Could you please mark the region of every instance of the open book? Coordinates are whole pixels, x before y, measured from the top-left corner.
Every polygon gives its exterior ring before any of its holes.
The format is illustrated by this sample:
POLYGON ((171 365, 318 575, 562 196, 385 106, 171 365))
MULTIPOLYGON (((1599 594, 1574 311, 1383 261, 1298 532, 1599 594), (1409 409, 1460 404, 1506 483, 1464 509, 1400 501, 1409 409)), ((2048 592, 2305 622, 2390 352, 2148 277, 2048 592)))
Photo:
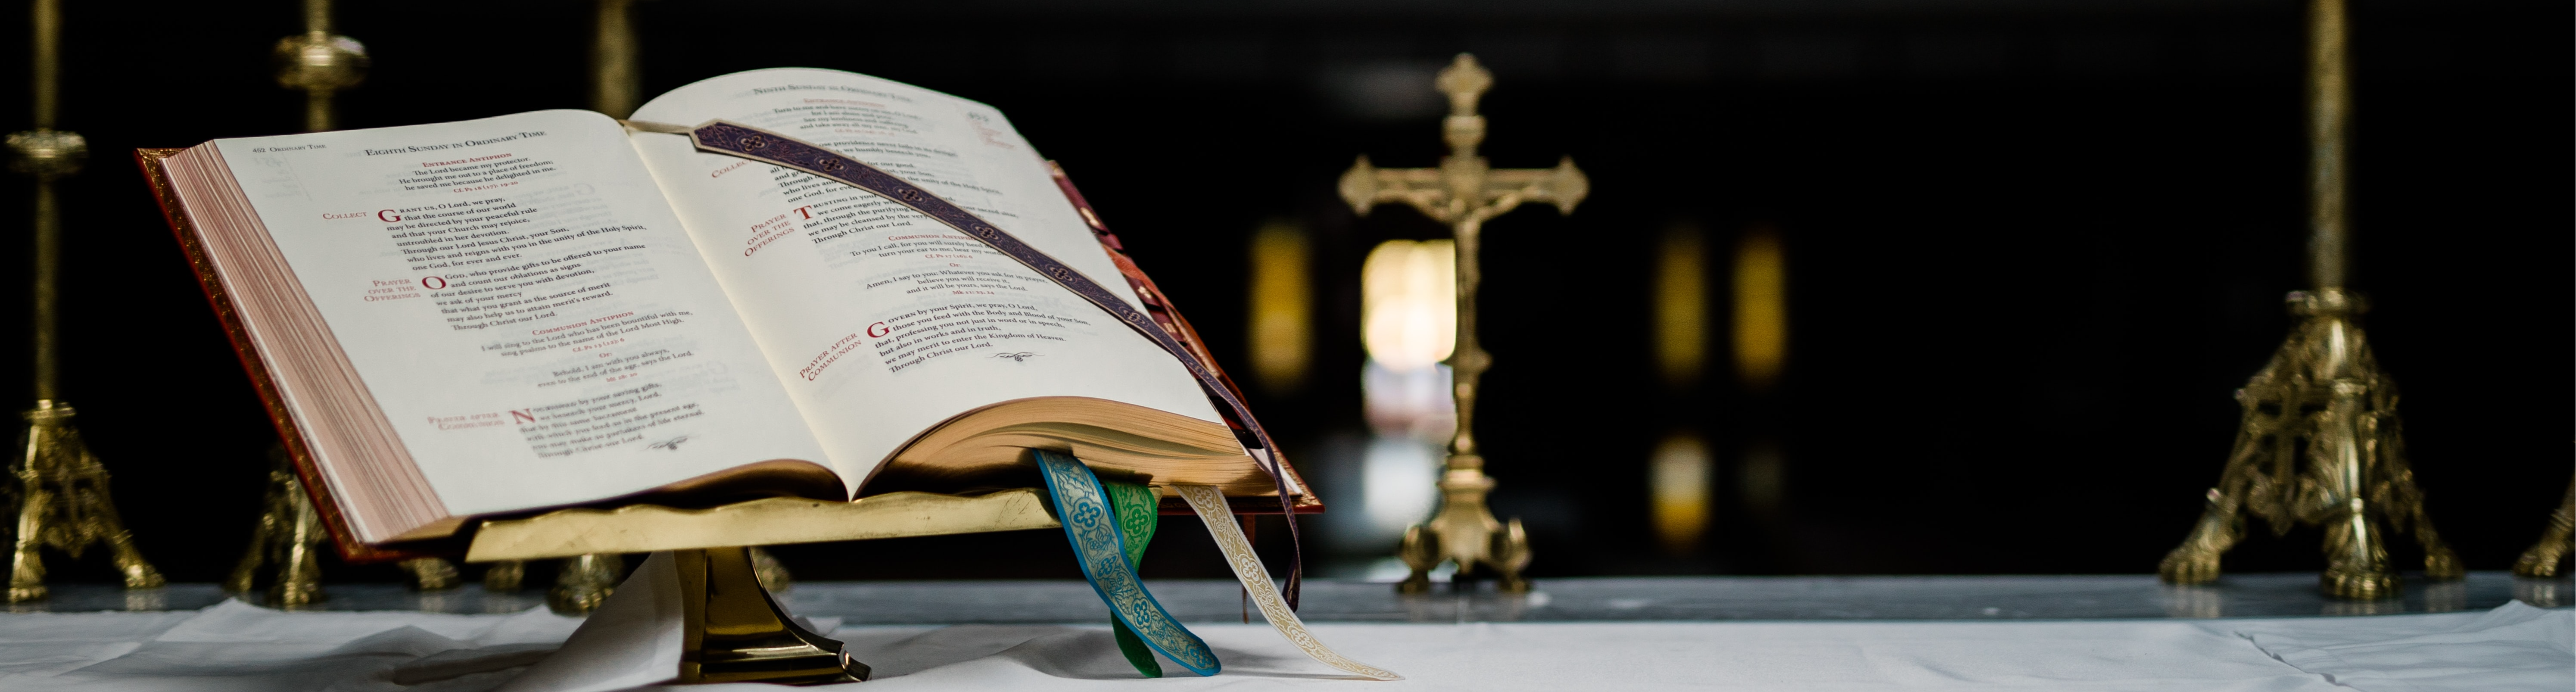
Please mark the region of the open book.
MULTIPOLYGON (((686 137, 633 131, 597 112, 553 110, 442 124, 213 141, 189 149, 141 152, 178 234, 317 495, 344 548, 451 536, 470 518, 601 503, 707 504, 765 494, 844 499, 897 490, 961 491, 1038 484, 1022 458, 1028 448, 1067 450, 1095 468, 1150 476, 1152 484, 1219 485, 1228 496, 1293 496, 1297 511, 1319 509, 1291 473, 1278 488, 1176 357, 1089 302, 966 235, 875 194, 799 171, 695 150, 686 137)), ((769 69, 716 77, 663 94, 638 110, 635 120, 690 124, 725 119, 822 145, 933 191, 1108 287, 1132 286, 1092 214, 998 111, 977 102, 867 76, 819 69, 769 69)))

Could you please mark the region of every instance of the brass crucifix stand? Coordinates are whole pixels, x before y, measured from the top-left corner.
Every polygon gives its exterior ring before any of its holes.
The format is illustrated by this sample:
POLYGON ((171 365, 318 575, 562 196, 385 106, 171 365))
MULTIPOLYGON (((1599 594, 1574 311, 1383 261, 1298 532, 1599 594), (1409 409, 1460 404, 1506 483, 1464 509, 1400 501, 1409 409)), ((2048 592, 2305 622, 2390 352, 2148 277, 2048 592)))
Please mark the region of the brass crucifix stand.
POLYGON ((2243 411, 2240 432, 2217 487, 2207 490, 2207 509, 2190 536, 2164 558, 2158 572, 2168 584, 2204 584, 2218 579, 2221 555, 2238 541, 2248 515, 2265 519, 2277 536, 2296 524, 2322 525, 2327 565, 2319 584, 2330 598, 2374 600, 2398 597, 2398 582, 2387 557, 2387 530, 2409 531, 2423 550, 2426 578, 2439 582, 2462 578, 2464 568, 2430 523, 2405 457, 2394 384, 2378 367, 2357 323, 2367 304, 2344 286, 2348 267, 2346 125, 2351 111, 2345 0, 2315 0, 2311 3, 2309 100, 2312 200, 2311 275, 2317 289, 2290 293, 2286 302, 2300 323, 2272 359, 2236 394, 2243 411))
POLYGON ((1454 561, 1463 580, 1481 563, 1499 572, 1499 588, 1508 593, 1528 590, 1520 573, 1532 557, 1519 519, 1497 522, 1484 500, 1496 482, 1482 472, 1483 462, 1472 433, 1473 409, 1480 376, 1491 365, 1491 356, 1479 348, 1475 330, 1481 224, 1526 202, 1552 203, 1566 215, 1588 194, 1588 180, 1567 156, 1551 169, 1494 169, 1475 151, 1487 133, 1485 119, 1477 113, 1477 102, 1494 80, 1469 54, 1462 53, 1436 76, 1435 85, 1448 96, 1453 110, 1444 122, 1444 138, 1452 150, 1436 168, 1378 169, 1364 155, 1340 178, 1339 193, 1362 216, 1379 203, 1402 202, 1452 227, 1456 245, 1456 344, 1452 357, 1457 427, 1439 486, 1443 497, 1440 510, 1426 523, 1408 528, 1398 553, 1412 572, 1397 588, 1408 594, 1429 590, 1428 571, 1443 561, 1454 561))

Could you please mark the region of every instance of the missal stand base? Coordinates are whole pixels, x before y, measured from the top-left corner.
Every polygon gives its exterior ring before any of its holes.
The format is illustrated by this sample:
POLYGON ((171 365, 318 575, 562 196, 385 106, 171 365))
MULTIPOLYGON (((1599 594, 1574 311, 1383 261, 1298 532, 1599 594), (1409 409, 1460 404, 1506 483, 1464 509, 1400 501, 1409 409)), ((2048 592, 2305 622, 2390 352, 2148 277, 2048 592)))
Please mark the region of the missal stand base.
POLYGON ((758 580, 747 546, 674 551, 686 624, 678 683, 760 682, 801 685, 865 681, 871 668, 851 658, 840 642, 808 631, 782 610, 758 580))
POLYGON ((820 684, 866 681, 871 668, 852 659, 841 643, 799 625, 762 586, 748 546, 1059 528, 1036 489, 1021 488, 968 496, 897 492, 845 503, 797 498, 769 498, 704 509, 633 505, 611 509, 574 508, 526 518, 481 522, 465 559, 477 563, 557 558, 588 554, 658 553, 630 576, 556 655, 502 689, 523 691, 617 689, 658 682, 820 684))

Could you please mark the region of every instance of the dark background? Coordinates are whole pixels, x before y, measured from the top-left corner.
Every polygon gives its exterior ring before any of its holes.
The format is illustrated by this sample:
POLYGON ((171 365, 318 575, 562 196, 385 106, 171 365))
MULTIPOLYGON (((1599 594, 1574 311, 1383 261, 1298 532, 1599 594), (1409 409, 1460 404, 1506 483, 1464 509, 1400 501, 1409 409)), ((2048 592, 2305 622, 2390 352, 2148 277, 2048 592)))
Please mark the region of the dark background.
MULTIPOLYGON (((2280 296, 2300 286, 2304 224, 2300 4, 2291 0, 1817 2, 1598 0, 1187 3, 1150 1, 879 3, 660 0, 638 3, 646 96, 727 71, 790 65, 857 70, 993 103, 1063 165, 1230 364, 1243 361, 1245 240, 1264 219, 1289 218, 1315 234, 1318 359, 1306 387, 1255 402, 1310 477, 1332 474, 1359 433, 1357 266, 1376 241, 1442 236, 1444 228, 1401 209, 1355 219, 1331 188, 1356 153, 1388 166, 1429 166, 1441 152, 1431 71, 1469 50, 1496 72, 1487 154, 1500 166, 1545 166, 1570 153, 1594 179, 1594 194, 1571 218, 1532 208, 1490 224, 1484 338, 1495 357, 1480 421, 1502 512, 1531 522, 1540 576, 1666 573, 2144 573, 2189 530, 2237 425, 2231 394, 2288 334, 2280 296), (1653 373, 1647 322, 1652 242, 1675 223, 1704 229, 1712 249, 1712 306, 1727 306, 1724 248, 1757 223, 1779 229, 1789 251, 1791 339, 1786 380, 1757 397, 1724 378, 1725 319, 1712 319, 1713 375, 1692 391, 1668 391, 1653 373), (1696 556, 1661 556, 1646 525, 1645 460, 1657 437, 1678 427, 1708 434, 1719 456, 1717 522, 1696 556), (1743 448, 1776 439, 1786 458, 1776 510, 1748 512, 1735 473, 1743 448)), ((2355 0, 2357 286, 2373 299, 2371 343, 2408 394, 2401 411, 2430 512, 2471 569, 2503 569, 2538 532, 2570 474, 2570 6, 2563 2, 2355 0)), ((302 99, 272 82, 268 47, 301 28, 298 3, 69 3, 63 126, 90 138, 90 169, 67 182, 66 389, 144 553, 178 581, 216 581, 248 540, 272 431, 124 151, 296 130, 302 99)), ((585 105, 588 2, 343 3, 338 30, 367 44, 376 66, 343 100, 344 127, 391 126, 585 105)), ((1077 576, 1058 537, 1024 534, 793 547, 780 552, 806 578, 1077 576)), ((2228 557, 2230 570, 2316 570, 2315 530, 2276 540, 2260 532, 2228 557)), ((1195 526, 1167 525, 1149 576, 1223 575, 1195 526)), ((0 197, 0 266, 24 267, 27 187, 0 197)), ((24 323, 24 287, 1 292, 0 324, 24 323)), ((23 129, 24 92, 0 97, 1 128, 23 129)), ((58 578, 108 580, 95 554, 58 578)), ((335 568, 334 579, 392 579, 390 568, 335 568)), ((9 49, 0 74, 25 74, 24 50, 9 49)), ((8 13, 0 36, 25 37, 25 14, 8 13)), ((24 362, 23 338, 8 338, 0 362, 24 362)), ((1261 537, 1274 560, 1285 550, 1275 523, 1261 537)), ((0 391, 25 391, 25 375, 6 370, 0 391)))

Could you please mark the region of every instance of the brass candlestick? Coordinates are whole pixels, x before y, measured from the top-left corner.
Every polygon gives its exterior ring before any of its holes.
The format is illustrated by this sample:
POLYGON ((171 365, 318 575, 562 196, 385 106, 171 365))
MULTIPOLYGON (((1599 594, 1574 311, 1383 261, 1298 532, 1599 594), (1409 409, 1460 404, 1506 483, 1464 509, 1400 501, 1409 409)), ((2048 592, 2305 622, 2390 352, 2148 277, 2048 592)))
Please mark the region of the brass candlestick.
POLYGON ((2542 537, 2521 555, 2511 570, 2515 575, 2526 577, 2554 577, 2560 574, 2560 563, 2568 561, 2576 530, 2576 481, 2572 481, 2566 498, 2550 516, 2542 537))
MULTIPOLYGON (((268 591, 268 602, 282 607, 301 606, 321 600, 319 562, 327 536, 311 498, 286 462, 282 447, 271 450, 274 464, 260 522, 248 550, 225 584, 233 592, 250 593, 262 563, 274 562, 280 571, 268 591)), ((329 131, 336 128, 335 92, 362 84, 369 61, 362 44, 331 32, 331 6, 328 0, 304 1, 306 32, 279 40, 273 52, 279 85, 306 92, 305 132, 329 131)), ((407 559, 397 563, 411 587, 426 592, 458 587, 460 576, 454 564, 437 557, 407 559)))
POLYGON ((61 212, 53 183, 77 172, 87 153, 85 140, 76 133, 55 129, 59 91, 60 0, 35 0, 32 7, 33 59, 33 129, 8 135, 5 142, 13 155, 12 168, 34 179, 32 348, 35 406, 23 414, 28 424, 22 439, 23 456, 11 463, 16 518, 8 602, 23 602, 48 596, 39 547, 52 547, 77 559, 90 545, 105 543, 127 589, 151 589, 163 586, 164 578, 140 556, 111 501, 108 472, 86 446, 72 422, 74 410, 59 399, 58 285, 60 274, 61 212))
POLYGON ((324 599, 320 587, 320 560, 328 551, 326 545, 329 538, 316 509, 292 467, 283 444, 273 445, 268 453, 271 463, 261 516, 248 549, 224 583, 225 591, 247 595, 255 592, 261 567, 275 564, 278 573, 265 593, 268 604, 283 607, 305 606, 324 599))
POLYGON ((307 100, 305 132, 320 132, 336 129, 333 97, 338 90, 354 87, 362 83, 370 61, 363 45, 353 39, 331 33, 331 0, 304 0, 306 33, 280 39, 272 52, 277 66, 277 80, 282 87, 306 91, 307 100))
POLYGON ((2433 529, 2405 458, 2394 383, 2380 370, 2357 322, 2367 304, 2345 288, 2348 266, 2346 126, 2351 111, 2345 0, 2311 1, 2309 97, 2312 212, 2311 272, 2316 290, 2290 293, 2289 308, 2301 321, 2275 356, 2236 394, 2243 411, 2240 431, 2218 486, 2207 491, 2208 507, 2189 537, 2162 560, 2159 576, 2168 583, 2197 584, 2214 581, 2220 574, 2219 557, 2239 540, 2246 514, 2266 520, 2277 536, 2296 524, 2323 525, 2328 566, 2319 581, 2322 592, 2337 599, 2372 600, 2397 597, 2398 581, 2388 563, 2385 530, 2410 530, 2424 551, 2426 576, 2436 582, 2457 579, 2465 574, 2455 555, 2433 529))
POLYGON ((1412 569, 1398 590, 1413 594, 1429 589, 1428 571, 1443 561, 1454 561, 1462 578, 1483 564, 1500 573, 1499 588, 1510 593, 1527 590, 1520 573, 1532 556, 1517 517, 1507 525, 1495 520, 1484 499, 1496 482, 1482 471, 1483 462, 1472 433, 1473 409, 1480 376, 1491 364, 1491 356, 1479 348, 1475 329, 1481 223, 1530 202, 1552 203, 1566 215, 1588 194, 1588 180, 1567 156, 1551 169, 1494 169, 1475 151, 1487 132, 1485 119, 1475 111, 1481 95, 1492 86, 1492 75, 1464 52, 1438 74, 1434 84, 1449 97, 1453 112, 1444 120, 1444 138, 1452 150, 1436 168, 1378 169, 1363 155, 1339 180, 1340 195, 1362 216, 1379 203, 1402 202, 1452 227, 1456 245, 1457 342, 1451 358, 1457 425, 1439 487, 1443 497, 1440 510, 1429 521, 1408 529, 1398 554, 1412 569))

